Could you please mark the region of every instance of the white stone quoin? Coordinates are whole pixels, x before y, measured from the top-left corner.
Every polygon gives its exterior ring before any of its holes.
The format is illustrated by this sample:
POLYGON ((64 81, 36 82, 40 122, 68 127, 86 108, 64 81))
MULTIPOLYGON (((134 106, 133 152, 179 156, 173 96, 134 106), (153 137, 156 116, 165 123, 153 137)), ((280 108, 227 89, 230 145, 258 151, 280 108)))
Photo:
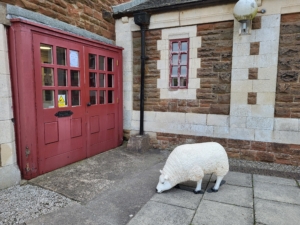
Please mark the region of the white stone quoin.
POLYGON ((19 169, 17 165, 16 152, 15 142, 14 127, 11 119, 13 118, 12 103, 12 99, 10 77, 9 65, 8 60, 8 49, 7 42, 6 29, 4 25, 0 24, 0 189, 2 189, 18 184, 21 178, 19 169))

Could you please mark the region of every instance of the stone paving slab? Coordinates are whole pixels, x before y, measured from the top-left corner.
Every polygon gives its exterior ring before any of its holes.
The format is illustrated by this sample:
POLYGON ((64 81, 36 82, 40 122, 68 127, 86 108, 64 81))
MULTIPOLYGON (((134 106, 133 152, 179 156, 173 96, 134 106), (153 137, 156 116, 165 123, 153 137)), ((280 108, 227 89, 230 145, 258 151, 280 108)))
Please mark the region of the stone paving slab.
MULTIPOLYGON (((227 184, 238 186, 248 187, 252 187, 252 176, 251 174, 236 172, 229 171, 225 177, 224 176, 223 181, 226 181, 226 185, 227 184)), ((214 173, 211 178, 211 182, 215 182, 217 177, 214 173)))
MULTIPOLYGON (((203 198, 207 200, 230 204, 238 206, 253 208, 253 195, 252 188, 236 186, 227 184, 226 183, 220 187, 218 192, 214 193, 210 193, 206 192, 205 193, 203 198)), ((214 183, 210 183, 208 187, 208 190, 212 188, 214 185, 214 183)))
POLYGON ((299 224, 300 218, 300 207, 299 205, 295 205, 284 203, 266 200, 260 199, 255 199, 255 216, 257 224, 270 225, 294 225, 299 224))
POLYGON ((169 190, 169 191, 154 195, 151 200, 154 201, 164 203, 166 204, 178 206, 190 209, 197 209, 198 206, 202 197, 203 197, 203 194, 195 194, 192 192, 187 191, 173 188, 174 189, 169 190))
POLYGON ((250 208, 241 207, 217 202, 214 202, 206 200, 202 200, 193 220, 191 224, 194 225, 221 225, 219 224, 226 225, 253 225, 254 220, 253 217, 253 210, 250 208))
POLYGON ((190 225, 192 219, 194 214, 194 210, 192 210, 175 206, 173 206, 161 203, 152 201, 149 201, 139 212, 128 224, 129 225, 190 225))
POLYGON ((282 185, 269 183, 262 183, 258 182, 254 184, 254 197, 257 198, 276 201, 283 202, 300 205, 300 191, 299 187, 295 186, 282 185))
POLYGON ((226 184, 228 184, 238 186, 248 187, 252 187, 252 176, 253 175, 244 173, 236 172, 228 172, 228 173, 224 178, 225 182, 226 180, 226 184))
POLYGON ((295 186, 296 185, 296 181, 293 179, 288 179, 284 178, 274 177, 259 175, 254 174, 253 177, 254 184, 256 183, 254 182, 259 182, 268 183, 285 185, 295 186))

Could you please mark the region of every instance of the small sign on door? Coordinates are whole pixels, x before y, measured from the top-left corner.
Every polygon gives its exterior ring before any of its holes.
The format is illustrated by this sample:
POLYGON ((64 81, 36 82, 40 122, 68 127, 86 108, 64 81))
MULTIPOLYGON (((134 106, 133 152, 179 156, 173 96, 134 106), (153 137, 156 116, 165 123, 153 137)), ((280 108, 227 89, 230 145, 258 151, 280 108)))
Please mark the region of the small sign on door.
POLYGON ((58 107, 65 107, 66 105, 65 99, 66 95, 58 95, 58 107))

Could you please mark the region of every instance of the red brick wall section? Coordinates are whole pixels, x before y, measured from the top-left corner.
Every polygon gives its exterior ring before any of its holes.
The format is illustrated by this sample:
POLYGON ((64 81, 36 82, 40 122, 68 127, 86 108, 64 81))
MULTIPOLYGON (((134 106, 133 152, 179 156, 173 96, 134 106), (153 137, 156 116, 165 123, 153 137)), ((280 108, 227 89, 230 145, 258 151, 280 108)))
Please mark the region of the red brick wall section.
MULTIPOLYGON (((160 58, 160 53, 157 49, 157 40, 161 40, 161 30, 153 30, 146 32, 146 54, 149 58, 146 62, 145 87, 145 111, 170 112, 195 113, 212 114, 220 114, 229 115, 230 103, 230 91, 231 73, 232 51, 233 29, 233 21, 201 25, 198 26, 198 36, 202 36, 202 48, 199 49, 198 56, 202 62, 202 68, 198 70, 198 75, 201 79, 201 88, 197 90, 197 100, 191 100, 165 99, 160 99, 160 91, 157 87, 157 80, 160 76, 160 72, 157 68, 157 62, 160 58)), ((138 31, 133 33, 133 110, 139 110, 140 92, 140 35, 138 31)))
POLYGON ((254 161, 258 161, 283 164, 289 165, 300 166, 300 145, 286 144, 272 143, 252 141, 239 140, 219 138, 208 137, 187 135, 174 134, 164 133, 156 133, 156 139, 151 139, 151 144, 154 148, 165 149, 172 149, 179 145, 189 143, 216 142, 220 143, 227 151, 228 157, 246 160, 254 161))
POLYGON ((300 49, 299 45, 300 41, 300 13, 292 14, 282 15, 281 20, 281 28, 279 50, 278 72, 277 81, 276 99, 275 112, 275 117, 294 118, 300 118, 300 53, 300 49))
POLYGON ((117 5, 131 0, 0 0, 2 2, 21 7, 25 9, 39 13, 44 15, 78 27, 92 32, 112 40, 115 40, 115 22, 110 13, 112 12, 111 6, 117 5))

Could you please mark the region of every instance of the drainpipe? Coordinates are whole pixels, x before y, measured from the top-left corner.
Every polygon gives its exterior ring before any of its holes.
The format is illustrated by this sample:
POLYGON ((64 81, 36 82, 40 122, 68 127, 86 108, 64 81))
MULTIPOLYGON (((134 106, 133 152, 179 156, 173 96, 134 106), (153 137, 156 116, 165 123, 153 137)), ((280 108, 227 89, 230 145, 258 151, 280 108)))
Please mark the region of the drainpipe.
POLYGON ((137 25, 140 26, 141 30, 141 76, 140 95, 140 130, 139 134, 142 135, 144 134, 144 89, 145 69, 145 61, 147 58, 145 54, 145 31, 147 30, 148 26, 150 23, 150 15, 146 12, 140 12, 134 14, 134 20, 137 25))

